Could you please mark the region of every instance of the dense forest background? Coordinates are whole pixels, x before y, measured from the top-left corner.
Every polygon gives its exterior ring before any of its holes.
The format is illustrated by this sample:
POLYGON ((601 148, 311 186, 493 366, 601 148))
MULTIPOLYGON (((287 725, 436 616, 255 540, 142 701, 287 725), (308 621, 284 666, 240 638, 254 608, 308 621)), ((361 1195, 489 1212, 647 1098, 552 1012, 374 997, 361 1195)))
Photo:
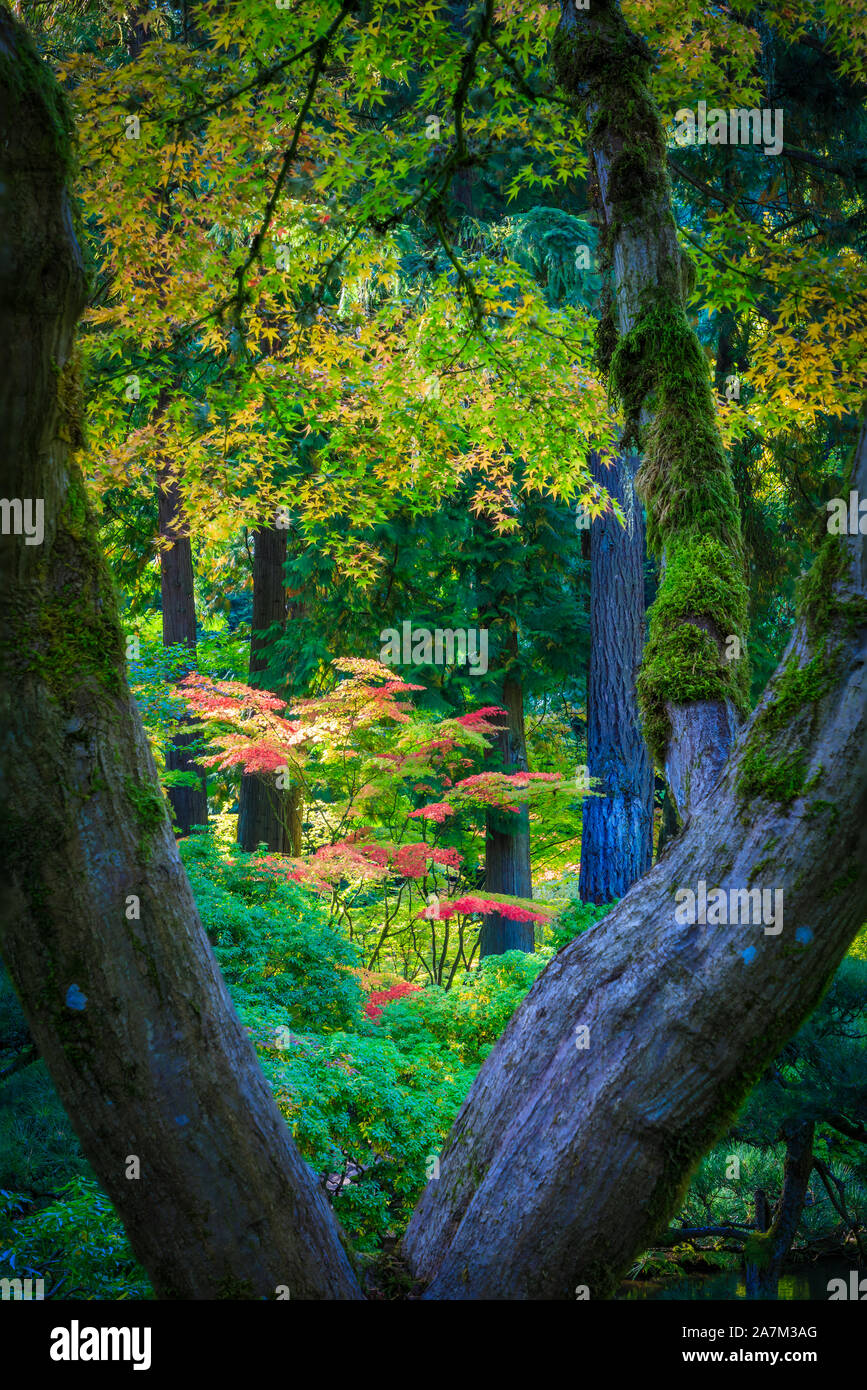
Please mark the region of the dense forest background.
MULTIPOLYGON (((70 366, 57 367, 66 433, 119 606, 125 664, 196 904, 233 1003, 304 1162, 341 1223, 376 1296, 392 1297, 412 1284, 394 1253, 480 1068, 538 977, 566 946, 592 933, 678 838, 691 812, 672 771, 663 681, 680 680, 687 701, 725 699, 740 721, 758 706, 795 630, 802 580, 826 544, 835 499, 846 498, 863 414, 867 299, 867 12, 833 0, 705 5, 696 0, 624 0, 617 10, 645 46, 695 358, 729 468, 743 592, 720 630, 729 649, 708 674, 693 649, 658 647, 673 544, 639 470, 647 422, 616 350, 617 238, 587 141, 593 118, 569 93, 568 64, 556 60, 559 4, 150 4, 75 1, 11 6, 69 103, 76 148, 69 174, 88 294, 70 366), (677 138, 675 113, 700 106, 784 112, 781 150, 677 138)), ((698 1297, 715 1271, 753 1296, 804 1296, 799 1270, 820 1269, 819 1298, 833 1274, 863 1265, 867 1223, 867 935, 860 931, 809 1018, 780 1049, 693 1172, 676 1214, 633 1263, 621 1295, 698 1297), (757 1236, 788 1227, 767 1284, 757 1236)), ((77 1138, 5 969, 0 966, 0 1277, 42 1276, 52 1298, 152 1298, 152 1284, 77 1138)), ((73 619, 52 649, 51 688, 68 692, 99 659, 104 633, 73 619)), ((805 792, 795 757, 773 774, 751 765, 750 796, 788 807, 805 792)), ((145 864, 157 843, 163 800, 134 780, 127 789, 145 864)), ((691 555, 690 589, 715 598, 729 574, 712 548, 691 555)), ((657 196, 641 158, 618 194, 623 219, 657 196)), ((809 812, 820 838, 838 834, 835 801, 816 799, 809 812)), ((669 340, 664 320, 650 347, 662 400, 669 340)), ((131 887, 121 916, 134 938, 144 905, 131 887)), ((771 843, 762 882, 776 883, 771 843)))

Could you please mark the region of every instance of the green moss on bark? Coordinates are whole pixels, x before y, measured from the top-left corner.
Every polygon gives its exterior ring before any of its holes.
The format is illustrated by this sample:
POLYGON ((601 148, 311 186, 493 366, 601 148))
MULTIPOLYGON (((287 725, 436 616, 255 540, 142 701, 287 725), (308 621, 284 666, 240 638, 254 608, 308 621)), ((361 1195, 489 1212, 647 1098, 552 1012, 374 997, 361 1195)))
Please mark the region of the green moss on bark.
POLYGON ((142 836, 140 850, 143 860, 147 860, 150 855, 152 838, 160 828, 168 824, 168 815, 164 796, 151 784, 137 782, 129 776, 124 779, 124 789, 133 811, 135 819, 142 836))
POLYGON ((0 88, 20 110, 16 124, 34 126, 43 134, 61 178, 66 176, 73 162, 73 123, 66 98, 50 68, 39 55, 30 36, 22 25, 16 25, 14 53, 6 53, 0 47, 0 88))
POLYGON ((78 689, 86 683, 96 684, 104 693, 114 697, 122 691, 124 646, 114 588, 103 556, 96 541, 96 531, 78 469, 73 469, 50 556, 44 586, 45 596, 38 615, 35 638, 30 640, 27 667, 41 676, 54 696, 66 707, 73 707, 78 689))

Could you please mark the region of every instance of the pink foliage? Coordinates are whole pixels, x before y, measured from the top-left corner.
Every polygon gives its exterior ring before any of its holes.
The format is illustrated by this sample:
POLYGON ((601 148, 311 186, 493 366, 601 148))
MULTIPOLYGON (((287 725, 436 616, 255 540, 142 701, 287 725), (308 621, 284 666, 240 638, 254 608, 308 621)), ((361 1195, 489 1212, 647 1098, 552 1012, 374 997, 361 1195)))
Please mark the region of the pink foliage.
POLYGON ((431 820, 438 824, 443 822, 446 817, 454 814, 454 808, 447 802, 432 803, 409 813, 409 818, 421 818, 431 820))

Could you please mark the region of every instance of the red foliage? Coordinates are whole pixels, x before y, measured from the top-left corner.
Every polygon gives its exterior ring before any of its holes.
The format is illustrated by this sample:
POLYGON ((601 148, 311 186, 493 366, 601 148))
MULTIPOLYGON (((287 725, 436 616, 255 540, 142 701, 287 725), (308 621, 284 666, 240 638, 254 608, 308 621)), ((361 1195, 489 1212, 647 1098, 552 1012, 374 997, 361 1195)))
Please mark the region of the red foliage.
POLYGON ((490 723, 490 716, 508 717, 508 711, 501 707, 487 706, 458 717, 455 721, 467 728, 483 732, 498 732, 500 725, 490 723))
POLYGON ((511 920, 547 923, 550 918, 550 912, 534 912, 512 903, 504 903, 497 900, 473 895, 454 900, 440 900, 434 904, 429 904, 418 916, 429 919, 445 920, 456 912, 468 915, 496 913, 511 920))
POLYGON ((383 1010, 380 1006, 419 990, 420 986, 407 981, 401 981, 389 989, 372 991, 369 996, 365 1011, 366 1016, 374 1020, 381 1016, 383 1010))

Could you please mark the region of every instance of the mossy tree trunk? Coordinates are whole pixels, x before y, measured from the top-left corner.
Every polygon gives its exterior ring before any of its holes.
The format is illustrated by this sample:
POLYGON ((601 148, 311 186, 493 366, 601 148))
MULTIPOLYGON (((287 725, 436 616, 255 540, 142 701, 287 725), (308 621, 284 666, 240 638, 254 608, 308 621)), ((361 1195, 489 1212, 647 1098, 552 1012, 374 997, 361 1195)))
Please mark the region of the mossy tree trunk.
POLYGON ((748 705, 747 594, 739 513, 729 467, 716 423, 714 397, 704 353, 683 312, 691 270, 679 248, 671 209, 664 131, 649 92, 651 54, 642 40, 629 30, 615 0, 595 0, 590 9, 576 9, 571 0, 564 0, 552 58, 557 77, 586 119, 602 220, 602 243, 614 291, 600 324, 597 355, 626 414, 625 444, 641 441, 644 457, 636 482, 648 510, 648 541, 661 558, 662 579, 651 613, 650 634, 638 684, 647 742, 671 789, 681 818, 710 793, 748 705))
POLYGON ((0 545, 0 573, 6 597, 2 631, 2 836, 0 948, 32 1033, 94 1170, 116 1208, 160 1297, 274 1297, 280 1285, 294 1297, 354 1298, 359 1289, 325 1197, 297 1152, 225 989, 183 871, 141 722, 128 690, 117 607, 70 447, 77 429, 63 407, 71 398, 69 362, 75 325, 86 294, 66 187, 70 126, 58 87, 7 10, 0 8, 0 195, 6 239, 0 274, 0 488, 4 495, 44 499, 44 542, 33 546, 12 535, 0 545), (140 1177, 129 1178, 131 1155, 139 1158, 140 1177))
MULTIPOLYGON (((275 527, 260 527, 255 531, 253 561, 253 604, 250 661, 250 683, 257 686, 268 666, 268 650, 276 635, 285 627, 287 616, 287 594, 284 574, 287 552, 286 530, 275 527)), ((275 776, 251 773, 242 775, 238 821, 238 841, 244 850, 251 851, 264 842, 272 853, 300 854, 300 788, 284 789, 277 788, 275 776)))
POLYGON ((645 644, 644 555, 644 527, 640 504, 634 494, 634 470, 629 456, 619 459, 613 468, 605 468, 595 455, 591 463, 594 479, 620 502, 626 521, 625 527, 610 513, 593 521, 591 531, 591 595, 587 746, 588 771, 601 795, 589 797, 583 803, 579 889, 582 900, 601 904, 620 897, 650 867, 652 852, 653 808, 653 773, 640 725, 635 681, 645 644))

